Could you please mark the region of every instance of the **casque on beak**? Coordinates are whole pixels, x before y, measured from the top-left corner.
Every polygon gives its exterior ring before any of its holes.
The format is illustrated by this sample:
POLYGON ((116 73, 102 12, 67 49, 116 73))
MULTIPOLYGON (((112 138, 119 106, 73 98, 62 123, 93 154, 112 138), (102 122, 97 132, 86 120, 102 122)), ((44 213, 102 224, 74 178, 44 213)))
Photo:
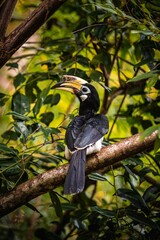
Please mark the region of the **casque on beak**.
POLYGON ((58 89, 67 91, 73 93, 79 92, 81 89, 82 85, 87 83, 87 81, 86 81, 81 78, 74 76, 69 75, 65 75, 62 77, 62 81, 56 84, 51 88, 54 89, 58 89))

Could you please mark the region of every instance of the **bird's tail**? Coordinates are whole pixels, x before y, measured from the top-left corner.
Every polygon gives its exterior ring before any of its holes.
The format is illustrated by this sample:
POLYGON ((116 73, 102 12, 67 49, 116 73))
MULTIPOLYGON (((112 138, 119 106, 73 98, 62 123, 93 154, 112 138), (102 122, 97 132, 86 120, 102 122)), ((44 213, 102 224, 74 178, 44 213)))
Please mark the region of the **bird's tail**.
POLYGON ((64 193, 67 194, 79 193, 79 192, 83 191, 85 183, 85 171, 86 153, 86 149, 82 149, 84 150, 79 150, 73 153, 73 154, 71 157, 70 163, 67 175, 65 180, 64 189, 64 193))

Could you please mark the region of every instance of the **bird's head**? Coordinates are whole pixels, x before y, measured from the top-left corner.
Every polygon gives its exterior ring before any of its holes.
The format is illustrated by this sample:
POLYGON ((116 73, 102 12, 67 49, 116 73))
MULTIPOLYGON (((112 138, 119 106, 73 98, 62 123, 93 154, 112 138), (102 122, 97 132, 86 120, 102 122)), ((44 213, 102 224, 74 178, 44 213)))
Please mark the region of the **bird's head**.
POLYGON ((64 75, 61 82, 58 83, 51 88, 57 89, 64 90, 72 93, 76 95, 80 101, 80 106, 79 113, 80 115, 84 115, 90 113, 95 113, 98 111, 100 104, 99 97, 97 92, 94 86, 93 86, 86 81, 81 78, 74 76, 68 75, 64 75))

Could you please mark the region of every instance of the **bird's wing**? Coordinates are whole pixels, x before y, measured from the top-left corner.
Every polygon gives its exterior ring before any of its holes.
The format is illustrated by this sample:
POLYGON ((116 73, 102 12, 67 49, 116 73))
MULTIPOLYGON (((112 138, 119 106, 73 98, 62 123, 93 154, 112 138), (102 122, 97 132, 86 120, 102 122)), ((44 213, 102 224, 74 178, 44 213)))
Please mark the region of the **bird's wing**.
POLYGON ((71 122, 68 126, 66 132, 65 138, 66 142, 66 144, 69 150, 72 152, 76 150, 74 146, 74 144, 81 131, 82 128, 85 122, 85 117, 83 116, 76 116, 71 122))
POLYGON ((100 139, 107 133, 108 129, 108 121, 107 117, 103 115, 98 114, 93 117, 88 119, 83 125, 81 128, 81 130, 77 136, 75 140, 74 145, 75 149, 83 149, 95 143, 100 139))

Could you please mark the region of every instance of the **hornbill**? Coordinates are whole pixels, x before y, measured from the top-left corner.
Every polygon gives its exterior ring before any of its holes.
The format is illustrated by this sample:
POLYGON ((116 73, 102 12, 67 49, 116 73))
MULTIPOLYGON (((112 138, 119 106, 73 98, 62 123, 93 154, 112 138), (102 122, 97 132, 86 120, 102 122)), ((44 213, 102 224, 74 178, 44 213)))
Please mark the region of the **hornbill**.
POLYGON ((100 102, 98 94, 95 88, 90 84, 86 81, 78 77, 69 75, 63 75, 62 81, 51 87, 55 89, 60 89, 68 91, 76 95, 80 102, 79 115, 75 117, 68 126, 66 130, 65 139, 66 140, 65 155, 66 159, 70 159, 70 163, 68 172, 65 180, 64 189, 64 193, 67 194, 79 193, 79 192, 83 191, 85 184, 85 169, 86 155, 100 151, 102 146, 103 136, 107 133, 108 129, 108 120, 106 116, 100 114, 96 114, 100 106, 100 102))

